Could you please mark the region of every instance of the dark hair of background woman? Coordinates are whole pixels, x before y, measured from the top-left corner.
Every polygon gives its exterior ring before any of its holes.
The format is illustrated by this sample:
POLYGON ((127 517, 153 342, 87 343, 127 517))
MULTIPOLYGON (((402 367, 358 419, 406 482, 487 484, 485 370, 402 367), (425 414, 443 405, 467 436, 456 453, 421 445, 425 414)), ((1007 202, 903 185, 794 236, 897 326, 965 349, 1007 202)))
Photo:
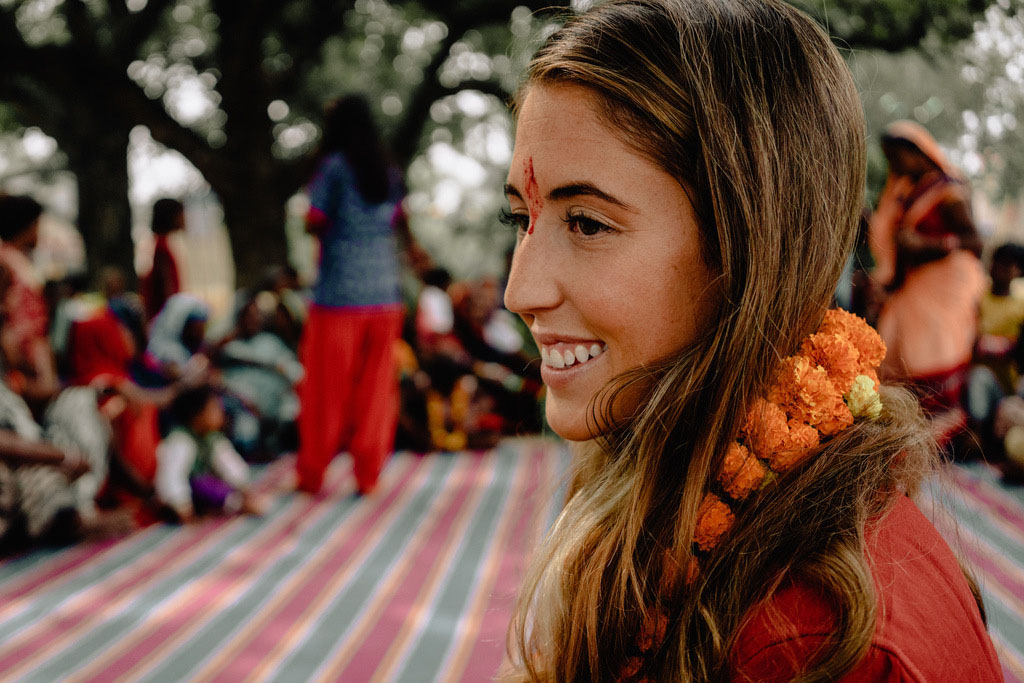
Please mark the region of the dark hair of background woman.
POLYGON ((181 225, 177 218, 184 212, 184 206, 181 201, 173 198, 161 198, 154 203, 152 211, 151 228, 153 233, 157 235, 164 235, 168 234, 176 229, 181 225))
POLYGON ((355 172, 357 187, 363 199, 370 203, 384 202, 389 196, 389 179, 390 157, 374 120, 369 103, 363 95, 349 94, 332 102, 326 107, 322 140, 317 158, 333 152, 341 152, 355 172))
POLYGON ((26 196, 6 195, 0 194, 0 239, 8 241, 16 238, 30 228, 41 215, 44 207, 30 197, 26 196))

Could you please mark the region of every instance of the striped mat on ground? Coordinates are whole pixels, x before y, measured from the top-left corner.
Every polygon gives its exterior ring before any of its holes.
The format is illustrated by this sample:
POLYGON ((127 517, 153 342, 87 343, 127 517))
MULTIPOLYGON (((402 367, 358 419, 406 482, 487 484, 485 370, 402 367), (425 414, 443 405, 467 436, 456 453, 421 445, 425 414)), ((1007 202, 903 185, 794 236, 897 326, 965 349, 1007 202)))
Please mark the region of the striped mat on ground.
POLYGON ((951 525, 944 515, 932 517, 939 528, 973 571, 982 592, 987 613, 989 629, 1002 663, 1006 682, 1024 683, 1024 487, 1003 485, 996 468, 980 463, 951 468, 950 480, 937 496, 956 521, 951 525))
MULTIPOLYGON (((349 458, 336 459, 319 498, 294 493, 281 496, 266 518, 215 519, 185 528, 153 526, 119 542, 77 547, 62 552, 38 553, 0 564, 0 681, 166 681, 317 680, 484 681, 494 676, 504 653, 505 631, 529 549, 551 521, 568 456, 563 445, 541 440, 513 440, 486 454, 429 455, 398 454, 390 460, 373 497, 355 498, 349 458)), ((268 487, 286 471, 289 462, 272 464, 263 481, 268 487)))
MULTIPOLYGON (((0 564, 0 681, 238 681, 242 680, 483 681, 492 678, 502 658, 506 625, 528 551, 553 518, 568 457, 564 446, 544 440, 513 440, 486 454, 394 456, 374 497, 354 498, 348 458, 339 458, 331 468, 322 496, 283 495, 264 519, 217 519, 187 528, 155 526, 122 540, 32 554, 0 564)), ((1009 681, 1024 681, 1024 489, 1003 486, 992 467, 976 465, 956 468, 942 497, 957 519, 955 544, 974 568, 987 602, 990 627, 1009 681)), ((269 467, 261 483, 272 488, 291 464, 285 460, 269 467)))

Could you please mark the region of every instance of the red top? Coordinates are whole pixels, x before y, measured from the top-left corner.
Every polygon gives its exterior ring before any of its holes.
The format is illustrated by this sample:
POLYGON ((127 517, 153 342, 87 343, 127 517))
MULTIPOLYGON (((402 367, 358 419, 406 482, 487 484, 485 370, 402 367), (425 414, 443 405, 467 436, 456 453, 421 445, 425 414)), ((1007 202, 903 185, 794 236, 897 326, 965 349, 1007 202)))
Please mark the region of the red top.
MULTIPOLYGON (((970 681, 978 683, 1003 682, 1001 666, 962 571, 946 542, 910 499, 903 497, 868 533, 867 542, 879 603, 875 635, 865 658, 843 681, 970 681)), ((829 605, 818 591, 798 583, 782 588, 772 600, 773 609, 761 606, 741 632, 732 660, 737 663, 734 681, 790 681, 810 659, 831 630, 832 616, 829 605), (782 624, 770 614, 778 610, 792 623, 782 624)))
POLYGON ((168 235, 156 235, 155 240, 153 262, 151 270, 140 282, 140 293, 143 299, 147 316, 151 321, 159 313, 167 299, 182 290, 177 262, 171 249, 168 235))

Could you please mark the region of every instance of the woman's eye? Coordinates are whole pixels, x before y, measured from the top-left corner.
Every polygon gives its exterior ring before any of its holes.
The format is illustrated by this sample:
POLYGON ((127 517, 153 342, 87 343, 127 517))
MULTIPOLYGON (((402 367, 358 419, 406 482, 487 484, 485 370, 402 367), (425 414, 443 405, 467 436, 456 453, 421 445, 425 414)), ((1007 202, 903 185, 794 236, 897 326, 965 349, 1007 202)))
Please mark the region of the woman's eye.
POLYGON ((499 213, 498 219, 503 224, 508 227, 516 229, 519 232, 525 232, 529 226, 530 218, 528 214, 518 213, 514 213, 506 209, 502 209, 499 213))
POLYGON ((595 236, 607 232, 612 232, 613 229, 601 222, 581 214, 567 214, 563 219, 572 231, 587 237, 595 236))

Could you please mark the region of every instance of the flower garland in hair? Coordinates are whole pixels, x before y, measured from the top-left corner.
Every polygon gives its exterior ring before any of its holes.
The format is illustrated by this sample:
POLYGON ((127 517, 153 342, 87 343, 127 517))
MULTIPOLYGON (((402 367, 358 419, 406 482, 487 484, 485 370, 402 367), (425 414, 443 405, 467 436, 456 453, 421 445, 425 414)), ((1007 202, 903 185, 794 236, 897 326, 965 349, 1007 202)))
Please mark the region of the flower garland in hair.
MULTIPOLYGON (((664 580, 667 594, 672 595, 681 583, 689 584, 696 580, 699 570, 697 558, 715 548, 734 525, 736 518, 732 505, 763 489, 778 476, 805 462, 823 440, 838 434, 859 419, 877 420, 882 411, 877 370, 886 353, 885 344, 874 329, 858 316, 839 309, 830 309, 825 315, 819 330, 803 341, 798 352, 782 360, 778 375, 764 398, 757 399, 749 409, 737 439, 729 445, 713 484, 719 493, 708 491, 699 505, 693 543, 694 555, 685 570, 674 558, 666 555, 664 580)), ((644 655, 663 642, 669 618, 659 609, 645 622, 637 639, 637 654, 628 659, 620 674, 620 680, 637 680, 644 663, 644 655)))

